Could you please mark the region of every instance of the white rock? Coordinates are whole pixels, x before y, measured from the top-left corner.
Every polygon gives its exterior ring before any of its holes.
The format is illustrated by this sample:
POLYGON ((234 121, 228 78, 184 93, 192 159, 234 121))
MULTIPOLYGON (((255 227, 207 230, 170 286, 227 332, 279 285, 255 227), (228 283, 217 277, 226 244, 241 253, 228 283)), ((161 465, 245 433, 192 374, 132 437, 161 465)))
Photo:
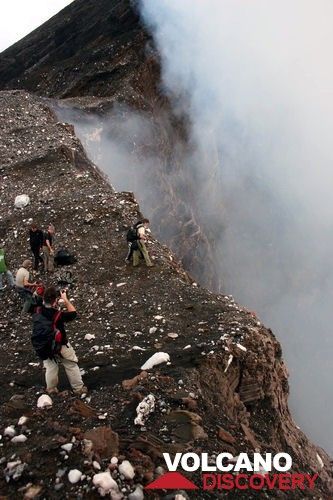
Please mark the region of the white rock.
POLYGON ((134 421, 135 425, 139 425, 143 426, 148 418, 149 414, 153 412, 155 408, 155 397, 151 394, 150 394, 144 398, 139 404, 136 409, 137 415, 137 416, 134 421))
POLYGON ((156 327, 152 327, 149 329, 149 333, 152 334, 156 333, 157 329, 156 327))
POLYGON ((132 347, 132 350, 145 351, 146 349, 139 346, 136 346, 136 345, 132 347))
POLYGON ((93 461, 93 467, 97 470, 101 470, 101 466, 100 465, 97 461, 93 461))
POLYGON ((246 348, 240 344, 238 342, 236 345, 237 347, 245 352, 247 351, 247 348, 246 348))
POLYGON ((154 317, 154 319, 159 320, 163 319, 163 316, 159 315, 158 315, 154 317))
POLYGON ((192 348, 191 347, 191 345, 187 345, 182 349, 185 350, 192 348))
POLYGON ((317 452, 316 456, 320 466, 320 468, 321 470, 324 466, 323 460, 322 459, 318 453, 317 452))
POLYGON ((123 283, 119 283, 115 286, 119 287, 122 287, 126 285, 128 283, 125 282, 121 282, 123 283))
POLYGON ((157 352, 148 359, 141 367, 142 370, 148 370, 155 366, 160 364, 166 362, 170 361, 170 357, 169 354, 162 352, 157 352))
POLYGON ((233 359, 233 355, 231 354, 230 353, 228 360, 227 365, 224 371, 224 373, 226 373, 233 359))
POLYGON ((17 436, 14 436, 11 440, 12 443, 22 443, 26 441, 27 440, 27 436, 23 435, 25 434, 21 434, 17 436))
POLYGON ((13 425, 11 426, 7 426, 9 427, 5 428, 4 432, 4 436, 7 436, 11 438, 15 436, 16 434, 16 432, 14 427, 13 425))
POLYGON ((63 445, 62 444, 61 449, 62 449, 66 451, 68 453, 72 450, 73 446, 73 443, 67 443, 63 445))
POLYGON ((51 397, 45 394, 43 394, 38 398, 37 405, 38 408, 46 408, 52 406, 53 403, 51 397))
POLYGON ((21 426, 25 425, 27 423, 28 419, 26 416, 22 416, 22 418, 21 416, 18 422, 18 425, 21 426))
POLYGON ((114 465, 116 465, 118 462, 118 458, 114 456, 114 457, 111 458, 110 463, 114 465))
POLYGON ((125 478, 130 480, 134 478, 135 474, 133 467, 129 461, 125 460, 119 465, 118 469, 120 474, 122 474, 125 478))
POLYGON ((84 339, 89 341, 90 340, 95 339, 95 335, 93 334, 86 334, 84 338, 84 339))
POLYGON ((142 500, 144 499, 144 495, 143 490, 141 486, 137 486, 137 488, 128 496, 128 500, 142 500))
POLYGON ((118 485, 115 480, 111 477, 111 475, 109 471, 107 471, 102 473, 98 473, 93 476, 93 483, 96 488, 98 488, 99 493, 102 497, 108 494, 112 491, 116 491, 115 492, 119 491, 118 485))
POLYGON ((112 301, 110 302, 105 306, 108 308, 112 307, 114 304, 112 301))
POLYGON ((14 204, 15 204, 15 207, 21 209, 25 207, 30 203, 30 199, 28 195, 20 195, 16 196, 14 204))
POLYGON ((168 333, 168 337, 174 339, 178 338, 180 336, 176 333, 168 333))
POLYGON ((77 469, 72 469, 74 470, 70 470, 70 471, 68 474, 68 479, 71 484, 75 484, 80 481, 82 476, 82 472, 77 469))

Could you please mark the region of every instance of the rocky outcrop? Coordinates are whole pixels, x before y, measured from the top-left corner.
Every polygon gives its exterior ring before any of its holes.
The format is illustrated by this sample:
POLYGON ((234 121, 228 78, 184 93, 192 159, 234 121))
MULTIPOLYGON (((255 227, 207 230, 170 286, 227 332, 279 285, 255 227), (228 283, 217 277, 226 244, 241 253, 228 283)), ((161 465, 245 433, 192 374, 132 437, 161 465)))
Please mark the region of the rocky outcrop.
MULTIPOLYGON (((148 72, 153 59, 146 50, 147 35, 140 24, 138 15, 130 0, 81 0, 71 4, 61 12, 32 33, 2 53, 0 59, 0 80, 2 88, 24 88, 42 95, 61 97, 88 96, 86 95, 112 97, 138 103, 142 95, 141 83, 147 79, 144 74, 148 72)), ((155 65, 157 71, 159 66, 155 65)))
MULTIPOLYGON (((144 194, 144 205, 158 237, 168 245, 197 280, 215 290, 219 290, 221 284, 216 272, 216 249, 213 244, 216 234, 222 235, 224 221, 220 204, 216 204, 216 211, 208 218, 203 216, 197 198, 196 188, 191 161, 186 165, 183 159, 191 154, 190 146, 187 142, 187 118, 174 115, 168 98, 161 92, 159 56, 150 36, 140 22, 136 0, 77 0, 25 38, 0 54, 0 89, 25 89, 40 95, 61 99, 57 111, 68 108, 86 112, 89 124, 89 113, 107 117, 114 106, 127 105, 121 112, 126 117, 130 110, 139 111, 151 127, 152 144, 140 143, 129 138, 128 146, 131 150, 131 155, 141 168, 140 177, 146 179, 147 193, 154 193, 154 197, 144 194)), ((219 188, 214 175, 209 185, 206 180, 207 192, 202 197, 219 195, 219 188)), ((117 123, 113 132, 117 138, 117 123)), ((99 147, 95 140, 94 149, 99 147)), ((119 140, 127 140, 120 135, 119 140)))
MULTIPOLYGON (((73 497, 98 498, 99 494, 91 482, 96 472, 108 470, 125 496, 156 478, 165 466, 161 453, 191 450, 204 451, 212 455, 219 450, 236 454, 246 451, 276 452, 288 451, 293 459, 293 471, 319 474, 315 491, 295 491, 293 498, 316 497, 329 498, 333 490, 330 460, 326 453, 312 444, 292 420, 288 408, 288 381, 279 343, 254 315, 238 306, 230 296, 215 295, 195 284, 169 249, 152 237, 148 247, 155 265, 151 270, 141 265, 137 270, 124 264, 126 227, 141 213, 132 193, 115 192, 95 166, 90 163, 71 128, 59 123, 42 99, 24 92, 0 92, 1 165, 0 170, 1 207, 0 226, 10 268, 14 271, 29 254, 27 235, 28 224, 32 219, 44 226, 51 220, 56 228, 58 244, 66 244, 79 258, 71 268, 75 282, 70 292, 81 318, 69 326, 69 336, 79 356, 89 394, 83 401, 70 394, 66 380, 61 378, 59 395, 52 395, 53 405, 48 409, 37 409, 37 400, 44 390, 42 369, 30 346, 31 319, 20 316, 20 303, 14 292, 7 290, 1 296, 0 332, 3 339, 0 360, 2 375, 0 382, 0 434, 9 427, 8 435, 2 437, 0 492, 11 499, 19 492, 36 491, 45 498, 73 497), (155 395, 155 408, 142 428, 133 424, 138 404, 149 394, 155 395), (140 368, 157 350, 168 353, 171 361, 155 367, 144 374, 140 368), (31 203, 21 210, 14 208, 15 196, 28 194, 31 203), (119 463, 128 461, 123 467, 126 474, 120 474, 119 463), (13 433, 19 437, 19 442, 12 441, 13 433)), ((42 277, 48 283, 58 282, 59 269, 54 276, 42 277)), ((276 498, 276 491, 268 491, 256 496, 276 498)), ((289 492, 280 492, 280 497, 291 498, 289 492)), ((234 498, 233 493, 225 493, 226 498, 234 498)))

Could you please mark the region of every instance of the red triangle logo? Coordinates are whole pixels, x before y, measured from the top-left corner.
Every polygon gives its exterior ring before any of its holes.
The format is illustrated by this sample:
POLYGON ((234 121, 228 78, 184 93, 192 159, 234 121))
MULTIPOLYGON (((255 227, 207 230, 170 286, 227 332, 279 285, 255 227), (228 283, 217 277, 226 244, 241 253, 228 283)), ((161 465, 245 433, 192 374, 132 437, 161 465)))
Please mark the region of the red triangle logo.
POLYGON ((149 484, 145 489, 174 489, 193 490, 197 490, 198 488, 196 485, 181 474, 177 472, 168 472, 163 475, 156 480, 149 484))

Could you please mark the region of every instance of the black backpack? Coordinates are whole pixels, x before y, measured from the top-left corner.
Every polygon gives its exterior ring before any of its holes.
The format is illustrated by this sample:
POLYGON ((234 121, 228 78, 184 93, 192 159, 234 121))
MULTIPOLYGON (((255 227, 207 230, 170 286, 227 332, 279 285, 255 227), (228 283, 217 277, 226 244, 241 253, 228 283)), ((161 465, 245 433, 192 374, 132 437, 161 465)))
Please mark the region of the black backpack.
POLYGON ((38 308, 32 317, 33 323, 33 331, 31 337, 32 345, 37 355, 40 359, 45 360, 49 358, 52 359, 57 355, 59 355, 62 347, 61 338, 62 336, 60 331, 55 326, 61 315, 61 310, 55 313, 53 320, 46 318, 41 312, 41 308, 38 308))
POLYGON ((74 255, 70 253, 70 252, 67 248, 61 247, 56 253, 54 258, 55 262, 58 266, 63 266, 70 265, 74 264, 77 260, 74 255))
POLYGON ((128 243, 132 243, 138 240, 138 230, 139 226, 143 223, 140 221, 137 222, 137 223, 129 228, 127 232, 126 238, 128 243))

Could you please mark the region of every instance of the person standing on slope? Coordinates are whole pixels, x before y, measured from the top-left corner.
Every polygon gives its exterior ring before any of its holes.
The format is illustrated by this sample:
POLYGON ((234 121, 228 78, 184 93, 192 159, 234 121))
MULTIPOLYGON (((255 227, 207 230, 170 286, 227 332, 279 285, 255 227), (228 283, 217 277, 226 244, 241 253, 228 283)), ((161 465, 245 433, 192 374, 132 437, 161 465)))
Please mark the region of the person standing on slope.
POLYGON ((43 244, 42 249, 43 251, 44 269, 45 272, 54 272, 54 239, 55 229, 53 225, 49 224, 47 232, 43 236, 43 244))
POLYGON ((34 270, 38 272, 39 263, 44 261, 43 260, 40 254, 43 244, 43 232, 38 228, 37 224, 33 223, 30 227, 29 233, 30 245, 31 250, 34 257, 34 270))
POLYGON ((65 323, 72 321, 78 316, 75 307, 69 300, 65 290, 61 290, 60 297, 55 287, 50 287, 45 290, 43 304, 32 317, 33 323, 32 344, 39 358, 43 360, 43 364, 45 369, 46 389, 48 393, 57 393, 59 365, 63 365, 68 379, 74 394, 79 395, 87 392, 87 388, 84 385, 78 364, 78 359, 73 348, 68 341, 65 327, 65 323), (58 301, 60 298, 66 310, 60 311, 58 301))
POLYGON ((141 224, 137 225, 137 234, 138 238, 137 241, 138 249, 133 251, 133 266, 136 267, 139 263, 140 258, 142 254, 147 267, 153 267, 153 263, 152 263, 146 246, 147 236, 146 232, 149 227, 149 223, 150 223, 148 219, 143 219, 141 224))
POLYGON ((9 283, 9 284, 12 288, 15 286, 15 282, 13 276, 13 274, 8 269, 5 254, 4 248, 4 244, 0 244, 0 291, 3 291, 4 289, 2 278, 4 274, 5 275, 9 283))

